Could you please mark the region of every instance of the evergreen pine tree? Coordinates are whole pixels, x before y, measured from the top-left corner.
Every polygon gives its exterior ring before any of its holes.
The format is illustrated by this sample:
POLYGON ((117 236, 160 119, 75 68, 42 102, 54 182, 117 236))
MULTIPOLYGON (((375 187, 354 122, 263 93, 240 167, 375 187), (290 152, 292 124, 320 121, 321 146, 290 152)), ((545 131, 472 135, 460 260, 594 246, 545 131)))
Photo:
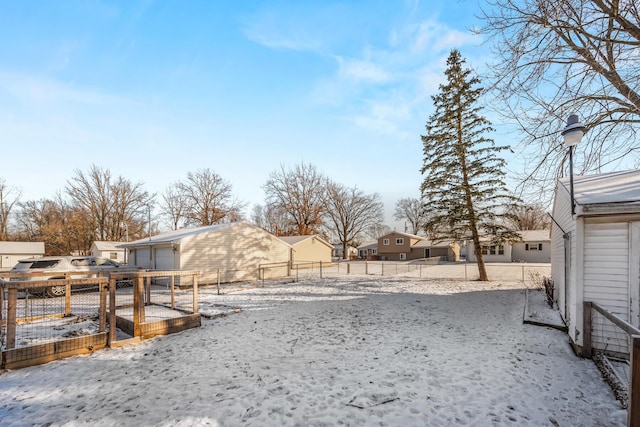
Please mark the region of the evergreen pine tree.
POLYGON ((477 103, 484 89, 477 87, 480 81, 470 70, 463 68, 465 61, 458 50, 452 50, 447 61, 446 77, 448 82, 440 87, 439 93, 432 97, 435 109, 426 126, 427 135, 422 136, 424 157, 421 171, 424 177, 421 190, 428 220, 425 228, 438 240, 453 239, 457 240, 466 239, 471 234, 477 261, 480 281, 487 281, 488 277, 481 248, 483 243, 496 246, 507 241, 519 240, 519 236, 508 228, 505 219, 512 217, 507 208, 519 200, 509 194, 503 180, 505 161, 497 155, 508 146, 498 146, 486 135, 493 130, 490 123, 481 113, 482 107, 477 103))

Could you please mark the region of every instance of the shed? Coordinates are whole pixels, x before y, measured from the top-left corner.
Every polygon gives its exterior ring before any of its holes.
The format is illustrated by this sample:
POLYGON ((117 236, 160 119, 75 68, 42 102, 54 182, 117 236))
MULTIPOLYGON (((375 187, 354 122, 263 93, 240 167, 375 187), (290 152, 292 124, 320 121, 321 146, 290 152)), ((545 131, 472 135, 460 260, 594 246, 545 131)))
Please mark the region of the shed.
POLYGON ((290 261, 291 246, 263 229, 244 221, 176 230, 121 245, 129 250, 129 264, 146 269, 171 270, 194 270, 200 272, 199 281, 203 283, 215 283, 220 276, 226 282, 281 277, 289 274, 288 266, 290 261))
POLYGON ((42 257, 45 253, 45 246, 44 242, 13 242, 4 241, 0 243, 0 270, 10 270, 20 259, 35 257, 42 257))
POLYGON ((331 263, 331 258, 333 247, 332 245, 323 239, 316 235, 306 235, 304 236, 281 236, 278 238, 290 245, 292 249, 291 261, 295 263, 303 263, 316 262, 331 263))
POLYGON ((92 256, 101 257, 111 259, 120 263, 126 263, 125 254, 125 249, 121 245, 125 242, 98 241, 94 241, 91 247, 90 252, 92 256))
MULTIPOLYGON (((582 346, 584 333, 583 326, 583 301, 596 302, 607 310, 636 327, 640 326, 639 307, 640 280, 640 169, 595 175, 574 177, 575 215, 571 211, 570 179, 562 178, 556 184, 553 210, 553 222, 551 232, 551 261, 556 303, 569 331, 570 339, 579 350, 582 346)), ((592 347, 602 348, 609 332, 604 328, 592 332, 592 347)), ((609 346, 609 350, 617 351, 609 346)))

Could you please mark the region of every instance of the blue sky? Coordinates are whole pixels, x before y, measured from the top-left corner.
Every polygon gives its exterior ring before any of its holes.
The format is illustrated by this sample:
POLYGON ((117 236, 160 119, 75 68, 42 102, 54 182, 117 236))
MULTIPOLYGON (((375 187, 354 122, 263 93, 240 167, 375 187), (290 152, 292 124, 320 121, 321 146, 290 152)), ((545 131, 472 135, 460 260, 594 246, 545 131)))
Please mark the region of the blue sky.
POLYGON ((199 169, 210 168, 232 184, 234 195, 251 206, 264 201, 263 186, 272 170, 309 162, 335 181, 381 195, 389 220, 398 197, 418 197, 421 179, 422 147, 420 139, 426 120, 433 110, 431 98, 444 78, 445 60, 452 48, 459 48, 471 67, 480 68, 488 61, 488 49, 469 29, 480 25, 476 1, 158 1, 109 1, 19 2, 0 0, 0 101, 0 138, 4 162, 0 175, 8 185, 22 189, 23 201, 55 196, 78 169, 86 172, 92 163, 159 193, 170 184, 199 169))

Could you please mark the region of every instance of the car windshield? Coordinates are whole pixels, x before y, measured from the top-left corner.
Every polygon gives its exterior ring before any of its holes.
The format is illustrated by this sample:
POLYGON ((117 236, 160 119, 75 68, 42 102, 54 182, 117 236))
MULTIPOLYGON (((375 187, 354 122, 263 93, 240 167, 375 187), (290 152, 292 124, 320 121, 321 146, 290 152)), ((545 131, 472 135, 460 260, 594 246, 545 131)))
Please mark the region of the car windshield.
POLYGON ((37 261, 33 261, 33 262, 29 268, 32 269, 38 269, 51 268, 56 266, 60 261, 61 260, 35 260, 37 261))
POLYGON ((19 263, 15 265, 12 269, 14 271, 25 270, 29 269, 33 262, 34 261, 20 261, 19 263))

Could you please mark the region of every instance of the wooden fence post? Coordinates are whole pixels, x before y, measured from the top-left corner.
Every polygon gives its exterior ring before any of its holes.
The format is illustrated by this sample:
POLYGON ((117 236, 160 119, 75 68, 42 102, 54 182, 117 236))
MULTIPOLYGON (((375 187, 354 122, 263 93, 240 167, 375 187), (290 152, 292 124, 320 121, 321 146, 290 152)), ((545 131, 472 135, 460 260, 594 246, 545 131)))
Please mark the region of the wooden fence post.
POLYGON ((17 317, 17 288, 8 288, 8 302, 7 325, 6 348, 11 349, 15 348, 16 335, 17 317))
POLYGON ((347 262, 347 275, 350 274, 350 264, 351 263, 347 262))
POLYGON ((322 279, 323 278, 322 273, 322 261, 320 261, 320 265, 319 269, 320 273, 320 279, 322 279))
POLYGON ((171 304, 171 308, 172 310, 175 309, 175 274, 172 273, 170 277, 171 304))
POLYGON ((116 306, 116 280, 112 278, 109 282, 109 340, 108 338, 109 345, 117 340, 117 329, 116 306))
POLYGON ((631 348, 631 368, 628 391, 628 405, 627 409, 628 413, 628 421, 627 425, 631 427, 640 425, 640 335, 632 335, 631 338, 632 343, 631 348))
POLYGON ((365 260, 365 275, 368 275, 368 261, 365 260))
POLYGON ((101 282, 99 286, 99 297, 100 301, 99 308, 99 332, 106 332, 106 310, 107 292, 110 281, 116 279, 110 279, 105 282, 101 282))
POLYGON ((588 301, 584 301, 583 306, 583 338, 582 357, 590 359, 592 358, 592 302, 588 301))
POLYGON ((217 271, 217 294, 220 295, 220 279, 221 281, 220 272, 220 268, 218 268, 217 271))
POLYGON ((141 323, 145 321, 144 304, 144 277, 138 275, 134 283, 134 304, 133 311, 134 333, 134 337, 138 337, 141 336, 141 323))

